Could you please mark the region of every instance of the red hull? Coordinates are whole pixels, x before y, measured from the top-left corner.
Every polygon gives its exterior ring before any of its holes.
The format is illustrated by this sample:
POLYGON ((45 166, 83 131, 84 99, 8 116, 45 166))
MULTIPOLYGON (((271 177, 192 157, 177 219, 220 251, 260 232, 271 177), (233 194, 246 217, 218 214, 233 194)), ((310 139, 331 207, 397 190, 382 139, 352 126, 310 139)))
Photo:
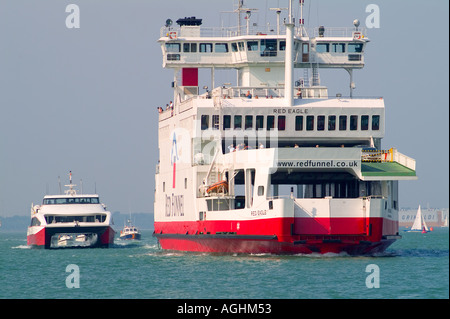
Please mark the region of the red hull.
POLYGON ((383 218, 335 218, 331 219, 293 218, 276 218, 270 219, 235 221, 207 221, 185 222, 155 222, 155 231, 154 236, 158 238, 160 244, 163 249, 199 252, 240 253, 304 254, 317 253, 339 253, 344 252, 354 255, 372 254, 382 252, 398 238, 398 222, 391 221, 383 218))

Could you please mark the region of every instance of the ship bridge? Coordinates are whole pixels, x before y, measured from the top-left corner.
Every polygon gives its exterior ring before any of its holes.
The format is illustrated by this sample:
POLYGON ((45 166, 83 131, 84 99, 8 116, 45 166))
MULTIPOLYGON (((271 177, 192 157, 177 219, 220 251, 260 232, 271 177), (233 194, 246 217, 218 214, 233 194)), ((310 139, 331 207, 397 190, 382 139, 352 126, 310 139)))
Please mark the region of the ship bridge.
MULTIPOLYGON (((199 94, 198 75, 198 68, 206 68, 211 69, 211 87, 215 88, 214 75, 216 69, 237 69, 237 87, 250 88, 285 89, 285 68, 287 40, 286 30, 278 26, 277 31, 271 29, 267 30, 247 27, 211 28, 201 26, 201 19, 192 18, 178 19, 179 27, 173 27, 171 23, 161 28, 159 42, 162 51, 163 61, 163 67, 173 69, 175 73, 173 85, 180 101, 199 94)), ((366 30, 358 28, 356 23, 354 28, 326 28, 322 26, 309 30, 300 25, 295 29, 293 40, 293 67, 305 69, 303 78, 295 82, 295 89, 320 86, 318 68, 343 68, 349 72, 351 84, 353 80, 353 70, 364 68, 364 50, 369 40, 366 35, 366 30), (311 69, 311 75, 307 72, 311 69)), ((322 91, 321 96, 327 96, 322 91)))

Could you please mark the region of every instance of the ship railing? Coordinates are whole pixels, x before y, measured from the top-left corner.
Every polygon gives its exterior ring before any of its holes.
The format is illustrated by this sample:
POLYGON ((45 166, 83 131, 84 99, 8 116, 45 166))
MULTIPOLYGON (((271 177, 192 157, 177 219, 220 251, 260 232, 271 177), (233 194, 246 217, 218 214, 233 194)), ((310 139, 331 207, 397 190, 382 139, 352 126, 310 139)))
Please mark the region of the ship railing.
POLYGON ((415 170, 416 168, 416 162, 414 159, 407 156, 399 152, 394 148, 393 151, 393 160, 398 163, 406 167, 412 169, 410 170, 415 170))
MULTIPOLYGON (((240 28, 236 26, 226 27, 206 27, 202 26, 188 27, 167 27, 163 26, 160 30, 160 37, 169 37, 173 40, 179 37, 231 37, 252 35, 261 36, 277 36, 277 27, 274 25, 270 25, 260 26, 251 24, 247 30, 247 25, 242 25, 240 28)), ((357 30, 353 27, 322 27, 308 28, 297 26, 295 34, 298 36, 302 35, 303 36, 309 35, 311 37, 353 37, 355 32, 359 32, 358 35, 365 38, 367 35, 367 28, 363 27, 357 30)), ((279 35, 286 35, 286 29, 283 24, 280 29, 279 35)))
POLYGON ((388 150, 362 150, 361 158, 362 162, 395 162, 400 164, 412 170, 416 170, 416 161, 412 158, 405 155, 399 152, 396 148, 392 148, 388 150))
MULTIPOLYGON (((284 85, 282 86, 276 86, 254 87, 221 87, 214 89, 211 93, 213 97, 221 97, 225 99, 230 98, 250 98, 254 99, 265 98, 284 98, 285 94, 284 85)), ((328 92, 327 88, 323 86, 311 87, 307 87, 296 86, 294 89, 294 98, 313 99, 324 99, 328 98, 328 92)))
POLYGON ((354 36, 354 32, 360 32, 358 33, 363 37, 367 37, 367 28, 363 27, 358 28, 356 31, 354 27, 316 27, 308 30, 308 34, 312 37, 352 37, 354 36))

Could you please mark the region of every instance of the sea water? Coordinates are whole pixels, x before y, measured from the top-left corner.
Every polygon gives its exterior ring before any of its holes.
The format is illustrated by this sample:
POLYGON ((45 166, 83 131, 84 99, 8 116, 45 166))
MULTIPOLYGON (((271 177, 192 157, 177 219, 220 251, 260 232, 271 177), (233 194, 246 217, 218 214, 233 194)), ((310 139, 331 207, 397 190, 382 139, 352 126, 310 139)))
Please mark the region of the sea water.
POLYGON ((229 255, 165 251, 160 249, 151 231, 142 231, 142 241, 122 241, 117 239, 113 247, 108 249, 95 248, 87 249, 62 249, 50 250, 29 248, 26 244, 26 232, 0 232, 0 298, 55 298, 62 299, 131 298, 198 299, 315 299, 356 298, 360 299, 403 298, 449 298, 449 228, 439 228, 427 234, 402 232, 403 238, 394 243, 384 254, 368 257, 355 257, 342 254, 278 256, 265 254, 249 255, 229 255))

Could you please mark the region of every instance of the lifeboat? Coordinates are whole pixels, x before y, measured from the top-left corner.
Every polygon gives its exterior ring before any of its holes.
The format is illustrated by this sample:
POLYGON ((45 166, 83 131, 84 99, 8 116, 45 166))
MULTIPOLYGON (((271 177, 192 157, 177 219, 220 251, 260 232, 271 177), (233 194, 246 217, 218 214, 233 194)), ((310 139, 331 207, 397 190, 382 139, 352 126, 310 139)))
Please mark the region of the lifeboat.
POLYGON ((223 180, 213 184, 208 187, 206 192, 209 194, 212 193, 226 193, 228 190, 228 182, 224 180, 223 180))

